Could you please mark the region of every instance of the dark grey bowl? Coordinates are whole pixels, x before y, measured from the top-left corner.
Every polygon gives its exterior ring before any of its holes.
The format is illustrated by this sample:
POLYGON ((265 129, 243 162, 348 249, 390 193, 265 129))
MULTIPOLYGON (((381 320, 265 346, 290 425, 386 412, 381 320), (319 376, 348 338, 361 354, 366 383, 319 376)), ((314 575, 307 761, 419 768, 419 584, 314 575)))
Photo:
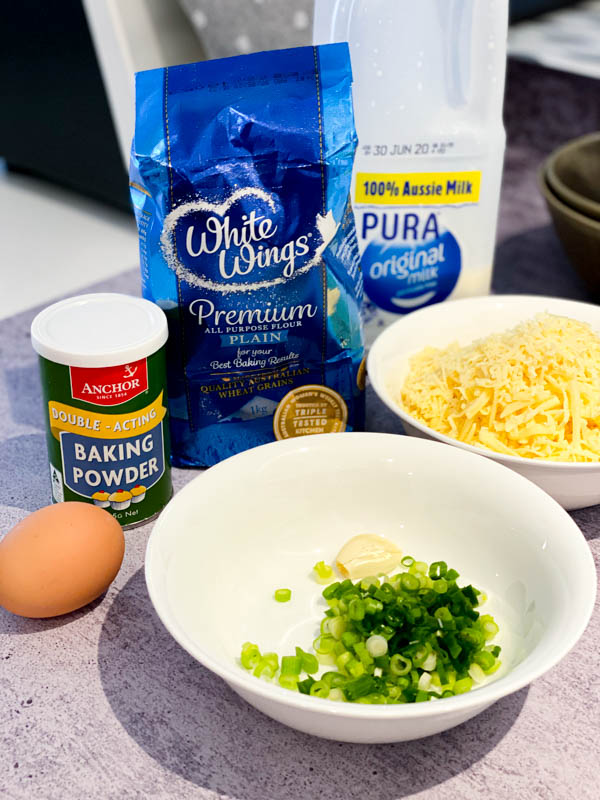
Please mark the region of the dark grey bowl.
POLYGON ((567 205, 584 215, 600 221, 600 131, 573 140, 553 152, 546 162, 546 179, 554 194, 567 205))
POLYGON ((562 201, 552 190, 547 179, 545 167, 543 165, 538 174, 539 186, 544 197, 558 236, 571 263, 583 279, 596 300, 600 300, 600 220, 593 219, 578 212, 562 201))

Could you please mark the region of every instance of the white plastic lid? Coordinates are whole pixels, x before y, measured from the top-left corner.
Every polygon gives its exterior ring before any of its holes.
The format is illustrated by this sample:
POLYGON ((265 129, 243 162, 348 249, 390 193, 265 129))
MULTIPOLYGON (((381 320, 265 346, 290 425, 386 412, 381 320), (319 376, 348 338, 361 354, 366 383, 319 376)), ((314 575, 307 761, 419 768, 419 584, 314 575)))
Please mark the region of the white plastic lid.
POLYGON ((114 366, 138 360, 154 353, 166 342, 168 336, 167 319, 162 309, 148 300, 116 293, 96 293, 76 296, 58 302, 41 311, 34 319, 31 326, 32 345, 38 354, 56 363, 80 367, 103 367, 114 366))

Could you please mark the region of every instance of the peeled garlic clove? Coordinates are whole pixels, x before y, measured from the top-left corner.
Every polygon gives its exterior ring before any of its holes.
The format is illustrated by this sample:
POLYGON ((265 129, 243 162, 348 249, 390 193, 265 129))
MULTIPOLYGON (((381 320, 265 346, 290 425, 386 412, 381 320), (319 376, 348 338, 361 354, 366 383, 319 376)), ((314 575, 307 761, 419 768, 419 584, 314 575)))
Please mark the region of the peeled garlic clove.
POLYGON ((358 579, 379 573, 387 573, 399 566, 402 556, 402 551, 392 542, 381 536, 373 534, 360 534, 349 540, 341 549, 336 559, 336 567, 344 578, 358 579))

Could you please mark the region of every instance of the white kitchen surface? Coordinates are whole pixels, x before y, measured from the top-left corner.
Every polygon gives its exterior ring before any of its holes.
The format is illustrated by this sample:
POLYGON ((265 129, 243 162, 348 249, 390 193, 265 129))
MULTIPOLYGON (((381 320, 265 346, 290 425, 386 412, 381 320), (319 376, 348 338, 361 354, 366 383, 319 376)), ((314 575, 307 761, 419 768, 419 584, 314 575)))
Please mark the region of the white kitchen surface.
POLYGON ((75 293, 93 283, 115 275, 138 264, 137 233, 133 216, 30 177, 7 173, 0 163, 0 320, 25 309, 48 302, 64 294, 75 293))

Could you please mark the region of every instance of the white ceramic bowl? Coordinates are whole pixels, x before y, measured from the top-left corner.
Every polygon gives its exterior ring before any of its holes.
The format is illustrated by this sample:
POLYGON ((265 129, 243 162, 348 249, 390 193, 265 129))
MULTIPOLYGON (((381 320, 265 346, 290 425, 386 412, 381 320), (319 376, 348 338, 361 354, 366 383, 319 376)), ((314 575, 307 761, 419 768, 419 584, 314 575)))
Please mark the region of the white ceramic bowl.
POLYGON ((308 436, 269 444, 230 458, 191 481, 165 508, 152 531, 146 554, 146 580, 152 602, 167 630, 191 655, 222 678, 247 701, 266 714, 301 731, 328 738, 354 742, 393 742, 431 735, 469 719, 500 698, 523 687, 559 661, 575 643, 587 624, 595 598, 596 575, 588 546, 576 525, 559 505, 532 483, 490 460, 437 443, 388 434, 352 433, 308 436), (405 552, 428 562, 443 559, 459 571, 463 580, 485 590, 490 598, 486 606, 499 622, 503 665, 494 682, 458 697, 409 705, 369 706, 308 697, 256 678, 239 666, 240 645, 249 639, 263 650, 293 655, 295 644, 309 650, 326 606, 310 571, 319 559, 331 563, 344 541, 361 532, 373 532, 393 539, 405 552), (293 599, 283 604, 272 599, 275 588, 290 587, 293 599))
POLYGON ((541 312, 565 316, 590 323, 595 331, 600 334, 600 306, 549 297, 518 295, 497 295, 456 300, 427 307, 404 317, 385 330, 375 341, 369 354, 367 368, 370 381, 379 398, 400 418, 406 433, 414 436, 434 439, 493 459, 520 473, 545 490, 565 508, 570 510, 600 504, 600 463, 561 463, 503 455, 484 448, 465 444, 433 430, 404 411, 393 398, 390 385, 400 388, 408 372, 409 358, 427 346, 444 347, 455 340, 462 346, 492 333, 505 331, 541 312))

